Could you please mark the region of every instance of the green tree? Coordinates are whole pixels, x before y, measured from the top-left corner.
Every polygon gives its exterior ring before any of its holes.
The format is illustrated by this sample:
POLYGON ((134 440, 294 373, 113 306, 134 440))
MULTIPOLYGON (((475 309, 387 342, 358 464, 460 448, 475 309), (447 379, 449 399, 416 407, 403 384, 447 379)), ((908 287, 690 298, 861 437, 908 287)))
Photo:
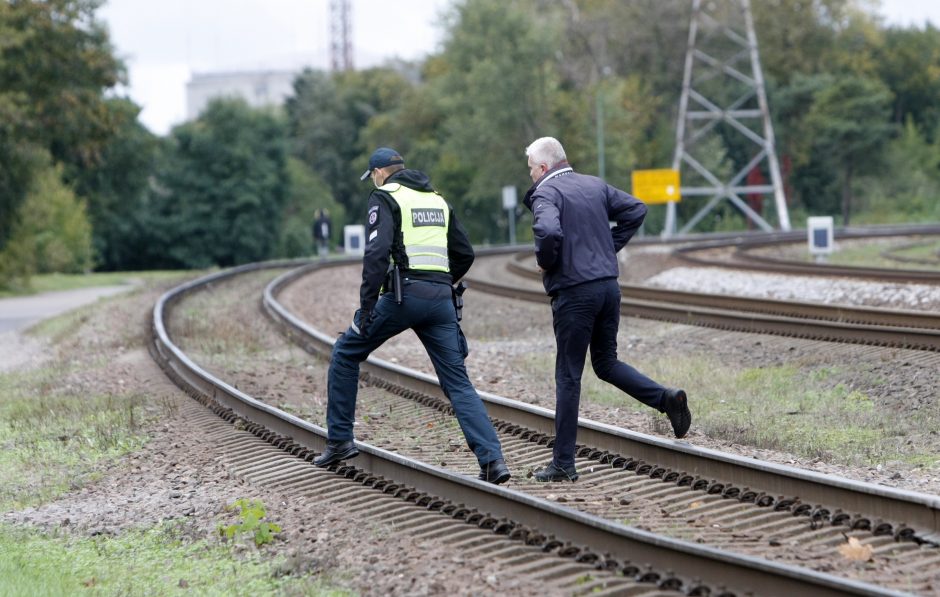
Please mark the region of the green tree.
POLYGON ((282 119, 271 112, 252 109, 243 100, 213 100, 197 120, 177 127, 171 133, 172 146, 160 173, 160 185, 151 199, 149 220, 152 225, 150 244, 161 254, 153 256, 160 265, 171 267, 204 268, 212 265, 229 266, 271 258, 276 253, 282 219, 282 211, 288 191, 286 127, 282 119))
POLYGON ((20 1, 0 3, 0 197, 0 247, 6 242, 13 225, 14 217, 35 172, 42 168, 44 154, 50 154, 55 162, 65 164, 64 176, 71 181, 75 171, 98 163, 103 149, 128 115, 125 111, 111 109, 102 93, 123 79, 123 66, 114 56, 105 27, 96 20, 94 12, 101 3, 97 0, 49 0, 41 2, 20 1))
POLYGON ((62 180, 62 167, 45 167, 35 177, 20 208, 7 245, 0 256, 0 282, 6 285, 14 284, 24 287, 28 286, 29 278, 34 272, 43 273, 57 272, 80 273, 90 270, 92 263, 91 227, 87 217, 85 205, 62 180))
POLYGON ((336 243, 340 237, 345 219, 345 209, 333 199, 329 188, 318 174, 311 170, 298 159, 292 157, 288 159, 287 168, 289 183, 289 190, 282 216, 281 234, 278 244, 278 256, 291 258, 309 256, 314 252, 312 232, 312 224, 315 219, 317 210, 321 209, 328 210, 332 223, 332 242, 336 243))
POLYGON ((448 37, 433 77, 427 81, 441 104, 442 143, 437 163, 431 170, 435 183, 453 204, 474 239, 498 242, 507 237, 500 231, 500 188, 508 183, 527 188, 524 148, 537 137, 559 133, 547 116, 551 113, 549 99, 558 80, 549 64, 551 53, 551 32, 537 27, 530 15, 533 5, 524 1, 471 0, 456 7, 448 27, 448 37))
POLYGON ((865 222, 870 223, 936 221, 940 219, 940 140, 928 141, 914 121, 913 117, 909 116, 899 135, 888 144, 885 151, 885 164, 881 171, 869 173, 860 178, 861 186, 868 189, 865 204, 865 222))
MULTIPOLYGON (((303 161, 328 184, 334 197, 354 220, 363 217, 368 193, 364 191, 358 177, 366 167, 369 154, 375 148, 366 146, 360 134, 373 117, 394 110, 413 84, 401 74, 392 68, 378 68, 333 75, 310 70, 305 71, 294 83, 294 95, 287 101, 287 113, 294 154, 303 161)), ((392 145, 393 140, 383 140, 381 145, 392 145)), ((406 152, 403 147, 395 147, 400 151, 406 152)))
POLYGON ((826 154, 837 164, 841 185, 841 210, 843 225, 849 225, 853 206, 853 195, 852 182, 855 174, 878 166, 882 154, 876 149, 887 141, 893 129, 889 117, 890 112, 891 92, 879 81, 851 75, 831 78, 831 83, 817 90, 805 120, 805 130, 814 132, 806 139, 815 155, 826 154))
POLYGON ((111 99, 106 101, 113 112, 124 111, 123 124, 102 148, 100 160, 82 169, 75 169, 73 177, 76 192, 87 199, 92 224, 97 268, 105 270, 139 269, 148 267, 148 263, 141 258, 148 253, 142 243, 146 237, 146 205, 150 179, 155 171, 161 142, 136 119, 141 108, 126 99, 111 99))
POLYGON ((940 127, 940 104, 936 101, 940 94, 940 30, 928 24, 924 29, 891 27, 884 32, 884 43, 877 51, 879 77, 895 93, 892 105, 892 120, 898 124, 904 123, 909 117, 931 140, 940 127))

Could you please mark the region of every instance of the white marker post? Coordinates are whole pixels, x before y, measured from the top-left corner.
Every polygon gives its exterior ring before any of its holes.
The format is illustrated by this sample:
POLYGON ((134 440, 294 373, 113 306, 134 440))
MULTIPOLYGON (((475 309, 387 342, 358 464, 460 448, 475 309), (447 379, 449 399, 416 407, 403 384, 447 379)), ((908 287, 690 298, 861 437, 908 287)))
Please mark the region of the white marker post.
POLYGON ((832 216, 823 216, 821 217, 811 217, 807 218, 807 237, 809 253, 814 256, 816 262, 825 262, 834 249, 834 225, 832 216))
POLYGON ((509 230, 509 244, 513 246, 516 242, 515 237, 515 209, 517 205, 517 191, 515 185, 509 185, 502 188, 502 199, 503 209, 508 212, 509 230))
POLYGON ((346 225, 344 228, 344 250, 346 254, 355 255, 364 255, 365 235, 365 229, 364 225, 346 225))

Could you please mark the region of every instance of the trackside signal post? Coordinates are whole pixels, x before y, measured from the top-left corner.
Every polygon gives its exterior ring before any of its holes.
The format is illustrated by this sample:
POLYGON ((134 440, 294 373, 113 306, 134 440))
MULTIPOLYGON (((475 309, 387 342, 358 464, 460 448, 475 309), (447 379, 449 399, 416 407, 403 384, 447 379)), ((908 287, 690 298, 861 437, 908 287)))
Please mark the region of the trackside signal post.
POLYGON ((517 188, 513 185, 507 185, 502 188, 502 199, 503 209, 507 211, 509 234, 509 244, 513 246, 516 242, 515 233, 515 209, 517 205, 517 188))
MULTIPOLYGON (((779 165, 775 151, 775 139, 769 111, 749 0, 694 0, 679 108, 673 170, 683 169, 683 179, 687 183, 680 191, 687 199, 694 196, 710 197, 706 205, 681 227, 680 233, 688 232, 725 198, 750 220, 767 232, 774 228, 741 197, 772 194, 774 198, 779 228, 788 232, 790 224, 779 165), (753 152, 749 162, 736 172, 716 173, 715 155, 709 155, 709 140, 713 152, 716 143, 723 147, 722 134, 743 137, 753 152), (768 173, 771 184, 749 184, 746 179, 754 169, 768 173)), ((676 202, 669 202, 663 236, 676 234, 676 202)))
POLYGON ((807 218, 807 232, 808 248, 811 255, 813 255, 817 262, 824 262, 827 258, 834 250, 834 221, 832 216, 822 216, 820 217, 811 217, 807 218))

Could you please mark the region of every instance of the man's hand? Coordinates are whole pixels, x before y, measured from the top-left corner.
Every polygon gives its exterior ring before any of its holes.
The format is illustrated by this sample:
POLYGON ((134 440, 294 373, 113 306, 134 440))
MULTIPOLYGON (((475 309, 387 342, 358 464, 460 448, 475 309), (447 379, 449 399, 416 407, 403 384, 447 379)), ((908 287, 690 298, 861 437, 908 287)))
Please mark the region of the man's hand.
POLYGON ((372 322, 373 318, 373 313, 369 310, 358 309, 354 318, 353 327, 358 334, 362 337, 366 337, 368 334, 368 329, 372 322))

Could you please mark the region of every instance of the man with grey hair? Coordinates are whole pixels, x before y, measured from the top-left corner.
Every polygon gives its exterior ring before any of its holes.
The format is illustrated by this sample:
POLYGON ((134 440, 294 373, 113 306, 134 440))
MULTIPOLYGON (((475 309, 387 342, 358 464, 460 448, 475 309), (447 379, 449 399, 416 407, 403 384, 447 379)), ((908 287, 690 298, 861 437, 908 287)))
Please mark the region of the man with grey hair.
POLYGON ((692 418, 685 391, 666 388, 617 358, 617 337, 620 315, 619 269, 616 255, 629 241, 643 222, 647 209, 640 200, 596 177, 576 173, 568 163, 562 144, 550 136, 533 141, 526 150, 532 187, 526 193, 524 203, 532 212, 536 257, 546 291, 551 298, 556 348, 555 380, 556 384, 555 437, 552 462, 534 474, 536 481, 575 481, 578 477, 575 465, 575 448, 582 375, 586 354, 590 348, 593 368, 598 377, 647 405, 667 414, 677 439, 688 433, 692 418))

